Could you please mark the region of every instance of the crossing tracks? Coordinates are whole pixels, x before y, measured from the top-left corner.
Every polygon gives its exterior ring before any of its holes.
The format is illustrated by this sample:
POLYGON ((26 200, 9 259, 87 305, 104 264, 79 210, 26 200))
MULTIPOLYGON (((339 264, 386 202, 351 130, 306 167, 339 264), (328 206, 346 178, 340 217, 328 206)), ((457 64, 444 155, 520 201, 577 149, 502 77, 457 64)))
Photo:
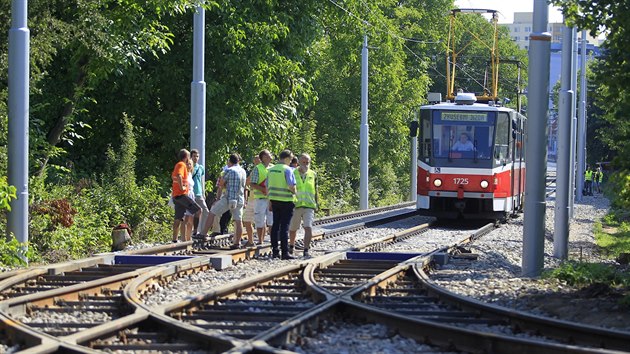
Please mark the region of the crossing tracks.
POLYGON ((67 352, 87 353, 104 351, 136 352, 140 351, 217 353, 224 352, 271 353, 298 347, 333 323, 344 321, 352 323, 379 323, 406 337, 442 350, 507 353, 519 352, 593 352, 606 353, 624 349, 630 339, 630 334, 570 324, 491 306, 446 292, 433 284, 427 276, 436 260, 445 257, 464 262, 474 261, 474 255, 461 254, 462 247, 494 228, 491 224, 460 236, 457 242, 428 252, 414 253, 372 253, 394 243, 414 237, 422 237, 430 225, 424 224, 315 258, 283 266, 271 271, 216 287, 209 291, 161 305, 149 305, 142 300, 146 295, 183 275, 197 273, 210 269, 213 257, 228 257, 235 262, 266 255, 266 245, 239 250, 222 250, 222 246, 208 247, 200 252, 190 244, 161 246, 153 251, 168 256, 133 254, 109 254, 84 260, 18 272, 0 277, 0 324, 3 344, 31 353, 67 352), (85 320, 80 316, 89 312, 85 320))

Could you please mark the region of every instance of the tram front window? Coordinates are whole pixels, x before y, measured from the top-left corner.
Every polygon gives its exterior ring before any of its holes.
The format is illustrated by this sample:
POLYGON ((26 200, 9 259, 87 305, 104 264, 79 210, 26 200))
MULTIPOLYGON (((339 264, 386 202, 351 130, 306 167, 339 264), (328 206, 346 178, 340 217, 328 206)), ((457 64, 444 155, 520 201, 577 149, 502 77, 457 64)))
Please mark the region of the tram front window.
POLYGON ((485 125, 445 124, 434 124, 433 135, 434 148, 433 146, 434 157, 439 158, 464 159, 490 159, 492 150, 494 130, 492 126, 485 125))

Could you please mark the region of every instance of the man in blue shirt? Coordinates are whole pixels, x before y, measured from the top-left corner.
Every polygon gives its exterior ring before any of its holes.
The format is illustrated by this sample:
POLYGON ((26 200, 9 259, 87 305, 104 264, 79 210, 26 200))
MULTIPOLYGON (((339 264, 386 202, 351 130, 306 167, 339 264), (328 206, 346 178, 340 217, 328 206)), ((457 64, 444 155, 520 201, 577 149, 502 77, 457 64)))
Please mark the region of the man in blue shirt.
POLYGON ((202 229, 208 216, 209 212, 205 199, 205 170, 204 166, 198 163, 199 157, 199 153, 197 149, 191 149, 191 158, 193 162, 193 167, 192 176, 194 183, 193 189, 195 197, 195 201, 201 208, 201 213, 197 213, 195 216, 199 219, 197 224, 193 224, 193 235, 197 233, 197 230, 202 229))

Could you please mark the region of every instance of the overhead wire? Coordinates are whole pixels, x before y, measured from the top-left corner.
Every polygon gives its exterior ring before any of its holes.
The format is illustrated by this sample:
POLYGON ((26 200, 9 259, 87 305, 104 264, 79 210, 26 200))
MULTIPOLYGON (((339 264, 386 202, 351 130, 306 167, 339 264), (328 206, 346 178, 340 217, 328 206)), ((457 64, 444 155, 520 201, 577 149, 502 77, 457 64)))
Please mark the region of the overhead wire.
MULTIPOLYGON (((409 42, 423 44, 438 44, 444 41, 427 41, 404 37, 387 30, 388 29, 383 30, 344 7, 334 0, 328 0, 328 1, 351 17, 359 21, 365 25, 373 28, 378 32, 387 34, 391 37, 397 39, 402 40, 401 44, 408 52, 421 62, 426 60, 417 54, 404 42, 409 42)), ((475 79, 463 68, 459 66, 460 70, 471 79, 477 82, 482 87, 486 87, 475 79)), ((431 66, 427 66, 441 76, 442 78, 446 79, 446 76, 435 67, 431 66)), ((367 8, 372 14, 376 15, 372 9, 363 1, 361 0, 361 4, 367 8)), ((381 20, 377 18, 378 23, 385 28, 387 24, 383 24, 381 20)))

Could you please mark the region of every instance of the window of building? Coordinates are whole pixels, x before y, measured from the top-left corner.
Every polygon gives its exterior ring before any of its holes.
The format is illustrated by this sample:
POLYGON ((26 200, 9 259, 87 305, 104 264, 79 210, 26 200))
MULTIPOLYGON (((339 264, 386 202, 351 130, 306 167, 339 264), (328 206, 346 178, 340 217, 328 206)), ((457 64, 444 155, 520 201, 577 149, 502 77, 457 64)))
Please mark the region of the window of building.
POLYGON ((531 27, 525 27, 524 30, 526 32, 531 32, 531 27))

